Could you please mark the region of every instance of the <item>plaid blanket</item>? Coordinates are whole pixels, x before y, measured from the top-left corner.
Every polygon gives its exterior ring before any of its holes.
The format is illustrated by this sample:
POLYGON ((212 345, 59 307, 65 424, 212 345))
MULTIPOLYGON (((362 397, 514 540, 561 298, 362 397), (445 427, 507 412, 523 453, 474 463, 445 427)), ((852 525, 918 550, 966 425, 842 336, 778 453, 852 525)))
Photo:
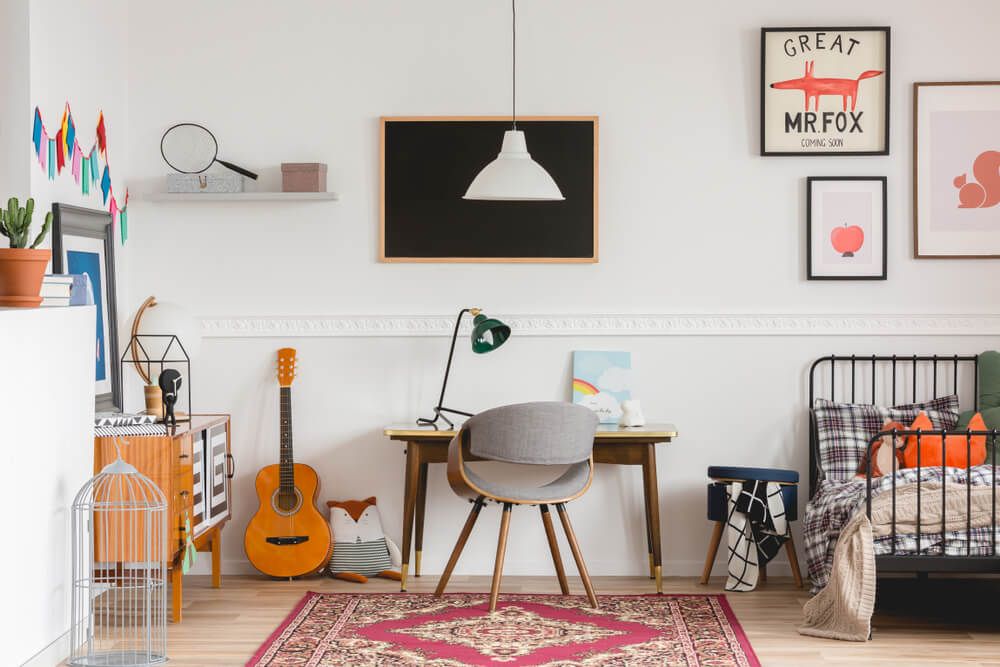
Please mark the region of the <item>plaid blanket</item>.
MULTIPOLYGON (((848 481, 826 480, 821 482, 815 495, 808 503, 803 524, 805 550, 809 574, 814 594, 827 584, 832 566, 835 545, 842 529, 856 512, 865 512, 866 484, 865 479, 853 479, 848 481)), ((921 533, 919 553, 930 555, 940 554, 943 548, 947 556, 992 555, 995 538, 1000 554, 1000 532, 994 537, 991 527, 973 528, 970 535, 963 531, 947 531, 943 540, 940 533, 921 533)), ((1000 480, 1000 470, 988 464, 970 468, 910 468, 899 470, 894 475, 896 485, 930 481, 961 484, 970 483, 974 486, 987 486, 1000 480)), ((917 536, 897 534, 895 540, 895 554, 918 554, 917 536)), ((892 490, 893 476, 887 475, 873 480, 872 497, 892 490)), ((893 541, 892 535, 875 539, 874 547, 876 556, 892 553, 893 541)), ((1000 491, 998 491, 998 507, 1000 507, 1000 491)))

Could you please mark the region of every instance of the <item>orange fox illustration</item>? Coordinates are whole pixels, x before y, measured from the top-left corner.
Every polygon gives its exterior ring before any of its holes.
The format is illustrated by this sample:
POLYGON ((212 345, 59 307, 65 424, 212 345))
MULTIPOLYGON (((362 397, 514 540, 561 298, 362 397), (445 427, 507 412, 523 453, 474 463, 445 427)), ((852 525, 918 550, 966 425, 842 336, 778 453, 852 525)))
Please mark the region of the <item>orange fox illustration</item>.
POLYGON ((851 101, 851 112, 856 109, 858 85, 861 80, 875 77, 884 73, 879 70, 870 70, 862 72, 857 79, 837 78, 814 78, 815 61, 806 61, 805 66, 805 75, 801 78, 777 82, 770 84, 770 88, 785 90, 803 90, 805 97, 805 111, 809 110, 810 99, 813 100, 814 110, 818 111, 820 97, 824 95, 842 96, 843 111, 847 111, 848 97, 851 101))

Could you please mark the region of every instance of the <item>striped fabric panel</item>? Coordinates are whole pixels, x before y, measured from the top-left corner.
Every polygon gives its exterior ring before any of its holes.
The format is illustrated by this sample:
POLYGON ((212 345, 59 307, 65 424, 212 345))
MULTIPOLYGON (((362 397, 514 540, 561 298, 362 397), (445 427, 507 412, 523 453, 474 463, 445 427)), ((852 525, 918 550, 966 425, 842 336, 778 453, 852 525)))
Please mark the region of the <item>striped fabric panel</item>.
POLYGON ((357 573, 366 576, 374 576, 383 571, 390 570, 392 566, 387 545, 384 537, 378 540, 366 542, 334 542, 333 554, 329 564, 330 575, 345 572, 357 573))
POLYGON ((141 424, 139 425, 117 426, 95 427, 94 434, 97 437, 106 437, 136 435, 164 435, 168 433, 167 428, 164 424, 141 424))

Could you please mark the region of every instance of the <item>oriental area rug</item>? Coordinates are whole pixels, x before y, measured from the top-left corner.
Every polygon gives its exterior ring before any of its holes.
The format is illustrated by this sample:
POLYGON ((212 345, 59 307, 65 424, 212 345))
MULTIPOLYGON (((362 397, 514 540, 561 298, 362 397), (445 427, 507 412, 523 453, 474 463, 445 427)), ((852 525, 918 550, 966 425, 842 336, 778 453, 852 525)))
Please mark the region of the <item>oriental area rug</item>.
POLYGON ((487 594, 455 593, 436 598, 430 594, 376 594, 308 593, 247 664, 250 667, 414 666, 449 667, 472 666, 523 667, 617 666, 640 667, 719 665, 758 667, 759 663, 743 631, 723 595, 599 595, 600 610, 592 610, 583 596, 502 594, 496 612, 489 614, 487 594))

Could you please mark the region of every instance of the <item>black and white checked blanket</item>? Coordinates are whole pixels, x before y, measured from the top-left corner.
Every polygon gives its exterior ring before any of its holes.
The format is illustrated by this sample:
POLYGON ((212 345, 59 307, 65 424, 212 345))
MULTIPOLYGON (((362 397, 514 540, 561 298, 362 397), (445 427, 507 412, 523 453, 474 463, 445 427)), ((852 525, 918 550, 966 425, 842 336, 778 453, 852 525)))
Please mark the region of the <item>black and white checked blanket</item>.
POLYGON ((724 590, 738 592, 754 590, 758 581, 759 569, 774 557, 788 537, 788 528, 780 485, 774 482, 749 480, 731 482, 728 486, 727 539, 729 553, 728 562, 728 577, 724 590))
MULTIPOLYGON (((841 531, 856 512, 865 511, 866 483, 864 479, 846 480, 823 480, 807 506, 803 523, 803 533, 808 572, 814 593, 826 586, 833 563, 834 550, 841 531)), ((944 554, 956 556, 991 556, 995 537, 990 526, 985 526, 967 531, 947 531, 943 540, 941 533, 921 532, 920 553, 931 555, 944 554)), ((895 472, 895 486, 917 482, 939 482, 978 486, 990 486, 994 481, 994 470, 990 464, 972 467, 967 473, 966 468, 939 467, 906 468, 895 472)), ((896 534, 895 554, 918 554, 917 535, 896 534)), ((887 475, 873 480, 872 497, 893 490, 893 475, 887 475)), ((892 553, 893 541, 890 535, 874 539, 874 551, 877 556, 892 553)), ((997 553, 1000 553, 1000 536, 997 540, 997 553)), ((995 476, 1000 483, 1000 466, 995 476)))

